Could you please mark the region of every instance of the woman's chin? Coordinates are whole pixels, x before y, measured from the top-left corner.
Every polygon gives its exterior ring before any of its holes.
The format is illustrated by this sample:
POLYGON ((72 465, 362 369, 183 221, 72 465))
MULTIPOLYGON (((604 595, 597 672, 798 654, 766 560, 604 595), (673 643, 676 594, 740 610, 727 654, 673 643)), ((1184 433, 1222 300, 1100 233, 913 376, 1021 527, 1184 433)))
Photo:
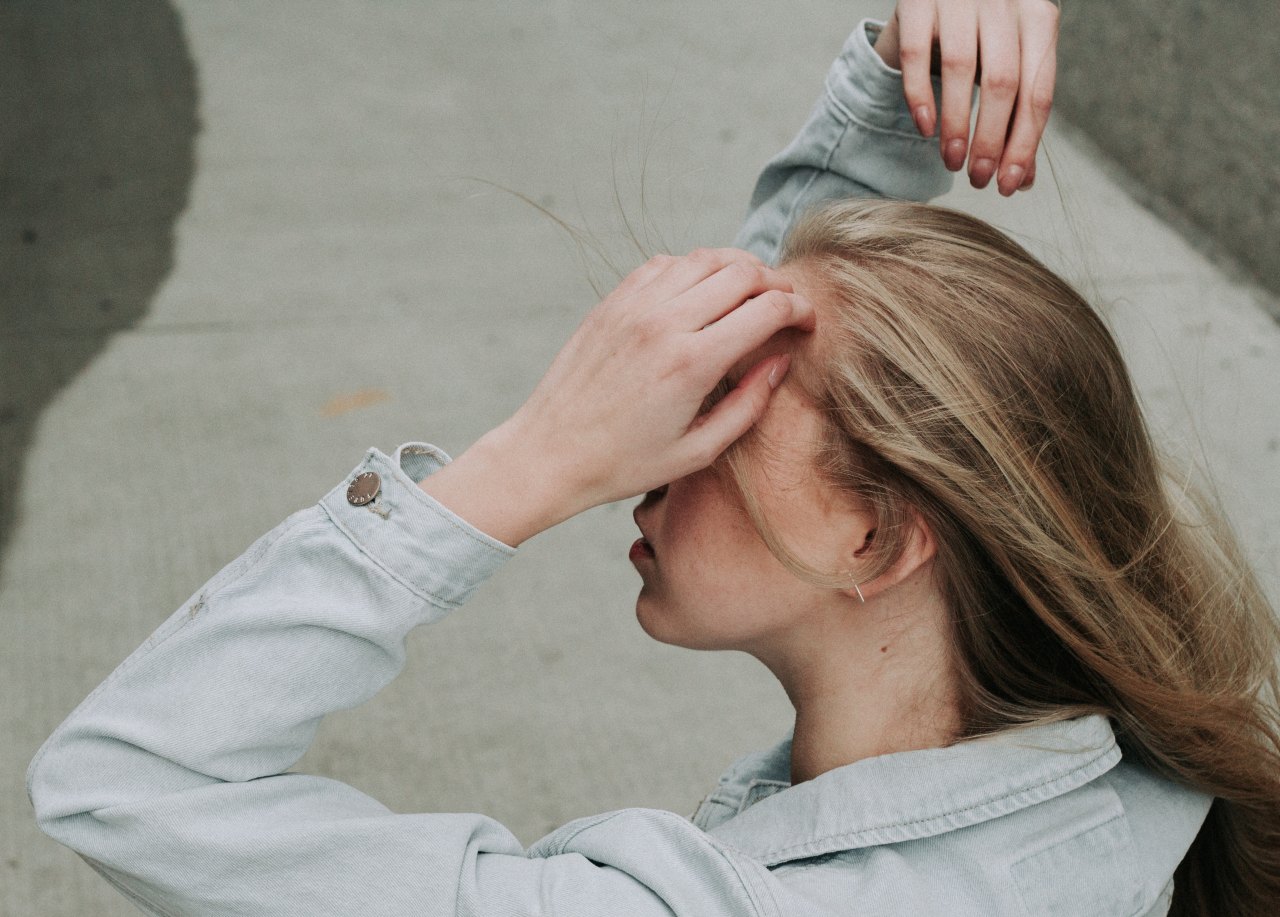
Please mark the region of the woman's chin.
POLYGON ((636 618, 642 630, 651 638, 660 642, 667 642, 662 635, 662 628, 658 626, 661 616, 655 608, 655 602, 646 594, 648 586, 642 588, 636 600, 636 618))
POLYGON ((646 587, 641 590, 636 602, 636 618, 642 630, 651 638, 662 643, 679 646, 686 646, 685 642, 681 640, 677 629, 672 626, 673 622, 663 605, 647 594, 650 590, 646 587))
POLYGON ((671 613, 669 609, 642 590, 636 601, 636 618, 642 630, 655 641, 674 646, 695 650, 714 650, 726 648, 707 635, 679 627, 679 617, 671 613))

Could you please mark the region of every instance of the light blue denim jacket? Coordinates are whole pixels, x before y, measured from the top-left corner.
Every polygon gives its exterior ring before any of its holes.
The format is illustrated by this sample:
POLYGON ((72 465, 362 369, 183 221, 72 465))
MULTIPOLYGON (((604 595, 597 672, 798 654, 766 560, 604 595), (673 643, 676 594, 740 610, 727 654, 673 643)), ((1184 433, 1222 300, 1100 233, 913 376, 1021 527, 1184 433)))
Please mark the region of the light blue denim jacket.
MULTIPOLYGON (((525 850, 506 828, 481 814, 396 814, 344 783, 286 771, 305 753, 324 714, 368 700, 400 672, 409 630, 444 618, 514 552, 431 500, 415 484, 450 459, 431 445, 412 443, 390 457, 372 449, 357 470, 378 473, 382 491, 368 507, 347 502, 347 478, 318 503, 289 517, 201 588, 73 712, 37 753, 27 785, 42 829, 77 852, 147 913, 166 915, 466 915, 773 917, 808 915, 1140 915, 1166 912, 1173 873, 1205 817, 1210 801, 1123 760, 1106 718, 1092 717, 942 748, 868 758, 789 787, 789 743, 746 757, 731 767, 691 820, 664 810, 628 809, 573 821, 525 850)), ((881 194, 926 200, 949 187, 933 141, 919 138, 903 105, 900 76, 879 62, 860 24, 829 73, 825 94, 795 141, 764 169, 739 243, 772 260, 792 215, 823 196, 881 194)))

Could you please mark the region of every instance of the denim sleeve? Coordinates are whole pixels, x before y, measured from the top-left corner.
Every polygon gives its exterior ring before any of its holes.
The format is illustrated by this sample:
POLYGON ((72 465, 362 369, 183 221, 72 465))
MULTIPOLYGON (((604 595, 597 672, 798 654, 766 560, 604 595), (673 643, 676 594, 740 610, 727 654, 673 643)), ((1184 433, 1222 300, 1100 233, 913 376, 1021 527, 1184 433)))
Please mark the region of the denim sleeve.
MULTIPOLYGON (((786 233, 803 212, 826 200, 847 197, 881 197, 927 201, 950 190, 954 179, 941 160, 937 138, 922 138, 914 124, 903 95, 901 72, 887 66, 872 47, 867 31, 881 25, 866 19, 856 27, 828 72, 823 93, 803 127, 789 145, 766 164, 756 184, 745 221, 733 245, 749 250, 769 264, 776 263, 786 233)), ((935 100, 940 96, 940 82, 934 78, 935 100)))
POLYGON ((444 618, 515 551, 484 535, 422 492, 415 483, 449 459, 431 445, 409 444, 392 458, 372 449, 355 473, 374 471, 381 479, 381 492, 369 506, 354 506, 346 499, 347 478, 314 507, 298 512, 261 538, 187 601, 78 707, 41 748, 28 771, 28 789, 40 828, 78 853, 145 912, 160 915, 465 915, 540 912, 548 896, 557 897, 557 914, 585 915, 587 901, 610 900, 643 917, 672 913, 658 896, 623 870, 598 867, 579 855, 559 856, 522 869, 504 868, 501 861, 530 861, 510 831, 482 814, 394 814, 375 800, 338 781, 286 771, 305 753, 326 713, 358 706, 390 682, 405 664, 405 638, 412 628, 444 618))

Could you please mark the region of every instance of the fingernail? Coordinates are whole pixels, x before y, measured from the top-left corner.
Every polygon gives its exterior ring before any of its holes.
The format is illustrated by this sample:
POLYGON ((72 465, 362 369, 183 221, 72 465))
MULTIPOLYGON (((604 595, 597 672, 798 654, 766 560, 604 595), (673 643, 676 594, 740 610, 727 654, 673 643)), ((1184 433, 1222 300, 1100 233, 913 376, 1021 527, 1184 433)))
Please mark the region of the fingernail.
POLYGON ((1007 196, 1016 191, 1021 184, 1024 174, 1024 170, 1021 166, 1015 165, 1011 165, 1001 177, 998 183, 1000 191, 1003 195, 1007 196))
POLYGON ((914 118, 917 128, 922 135, 926 137, 932 136, 934 127, 932 117, 930 111, 927 106, 921 105, 914 110, 914 118))
POLYGON ((971 162, 971 181, 974 187, 979 188, 985 188, 996 169, 996 164, 992 159, 986 158, 981 158, 971 162))
POLYGON ((966 140, 962 139, 954 139, 946 143, 944 159, 947 168, 952 171, 958 171, 963 165, 967 144, 966 140))
POLYGON ((768 383, 771 389, 776 389, 781 382, 789 367, 790 359, 790 354, 783 354, 775 363, 768 376, 768 383))

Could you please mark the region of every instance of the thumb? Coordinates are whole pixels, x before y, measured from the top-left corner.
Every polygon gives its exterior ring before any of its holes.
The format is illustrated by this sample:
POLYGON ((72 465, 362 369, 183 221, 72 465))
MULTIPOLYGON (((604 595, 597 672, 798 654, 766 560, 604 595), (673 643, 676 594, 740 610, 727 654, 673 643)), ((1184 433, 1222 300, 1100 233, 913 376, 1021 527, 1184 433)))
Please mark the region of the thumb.
POLYGON ((787 373, 792 358, 786 353, 764 359, 754 366, 739 382, 711 411, 697 419, 684 440, 686 447, 696 456, 705 459, 701 467, 711 464, 726 448, 743 435, 764 415, 772 395, 787 373))

